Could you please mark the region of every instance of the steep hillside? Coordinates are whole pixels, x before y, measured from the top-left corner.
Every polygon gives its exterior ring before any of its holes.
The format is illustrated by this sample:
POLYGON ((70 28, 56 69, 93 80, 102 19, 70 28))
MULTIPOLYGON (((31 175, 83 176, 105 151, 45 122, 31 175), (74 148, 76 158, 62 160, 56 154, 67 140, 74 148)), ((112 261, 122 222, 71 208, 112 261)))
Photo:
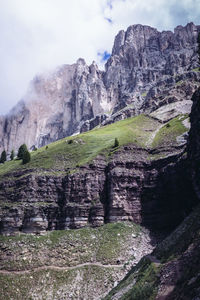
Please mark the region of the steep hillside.
POLYGON ((55 231, 43 236, 24 235, 13 237, 0 237, 0 299, 8 300, 13 299, 19 300, 26 299, 99 299, 115 285, 125 274, 129 269, 131 265, 136 264, 142 256, 152 251, 154 244, 149 235, 148 231, 132 223, 119 223, 115 224, 108 224, 96 229, 86 228, 77 230, 59 231, 55 231))
MULTIPOLYGON (((129 272, 116 288, 113 289, 105 298, 105 300, 112 299, 138 299, 177 300, 195 300, 200 298, 200 275, 199 271, 200 267, 200 242, 199 238, 200 232, 200 209, 199 205, 193 208, 193 212, 163 241, 156 247, 152 254, 145 257, 129 272)), ((198 201, 200 200, 199 167, 199 140, 200 108, 199 104, 200 96, 200 90, 198 89, 193 96, 193 102, 192 111, 190 116, 191 124, 187 148, 188 166, 188 170, 192 178, 193 185, 198 201)))
POLYGON ((80 300, 110 299, 181 299, 197 300, 199 296, 199 207, 195 207, 199 201, 199 126, 200 122, 199 89, 194 96, 190 127, 189 113, 192 105, 191 96, 199 86, 200 73, 197 67, 196 40, 200 27, 191 23, 184 27, 178 26, 174 32, 160 32, 148 26, 136 25, 129 27, 126 32, 121 31, 116 37, 112 53, 107 63, 105 72, 99 71, 94 62, 89 68, 81 58, 76 64, 63 66, 51 74, 42 75, 34 79, 24 101, 20 102, 9 115, 0 118, 1 149, 11 150, 26 142, 29 147, 35 145, 41 147, 31 152, 31 161, 23 165, 21 160, 15 159, 0 165, 0 299, 76 299, 80 300), (79 130, 81 134, 71 135, 79 130))
POLYGON ((127 220, 146 225, 150 228, 168 230, 178 224, 195 200, 185 169, 187 163, 184 156, 185 146, 185 135, 188 130, 187 115, 181 115, 163 124, 158 120, 149 116, 142 115, 128 119, 72 137, 61 140, 32 152, 31 162, 23 166, 20 160, 9 161, 0 166, 0 233, 9 234, 20 232, 38 233, 48 230, 74 228, 79 228, 87 225, 98 226, 108 222, 127 220), (119 147, 114 147, 116 137, 119 142, 119 147))
POLYGON ((125 300, 153 299, 162 300, 194 300, 199 298, 200 294, 199 286, 200 288, 200 275, 199 271, 200 265, 200 242, 199 238, 200 230, 200 207, 198 206, 191 215, 184 220, 183 223, 156 248, 151 255, 145 256, 125 277, 116 288, 111 291, 104 299, 107 300, 118 300, 116 299, 125 300))
POLYGON ((140 115, 75 136, 58 141, 32 152, 31 162, 23 166, 19 160, 10 161, 0 166, 0 228, 3 235, 0 239, 0 299, 86 299, 90 300, 99 299, 106 295, 143 256, 150 254, 159 241, 180 222, 191 209, 196 200, 186 171, 187 165, 185 150, 186 144, 185 136, 188 130, 188 115, 180 115, 164 123, 159 120, 146 115, 140 115), (119 140, 119 146, 114 148, 115 138, 119 140), (145 225, 149 230, 135 224, 145 225))

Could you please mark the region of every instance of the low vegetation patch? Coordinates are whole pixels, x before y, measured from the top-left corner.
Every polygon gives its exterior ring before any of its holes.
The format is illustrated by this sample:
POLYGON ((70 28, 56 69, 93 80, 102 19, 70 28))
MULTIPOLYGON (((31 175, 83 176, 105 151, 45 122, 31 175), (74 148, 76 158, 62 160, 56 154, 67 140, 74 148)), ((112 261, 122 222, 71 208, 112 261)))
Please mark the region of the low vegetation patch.
POLYGON ((183 121, 189 116, 186 115, 180 115, 166 123, 158 132, 155 137, 153 141, 152 146, 154 148, 161 146, 169 146, 173 144, 176 144, 176 138, 182 134, 188 131, 188 129, 183 125, 183 121))
POLYGON ((154 300, 157 293, 158 279, 159 268, 156 265, 146 258, 143 258, 138 264, 138 265, 131 270, 120 283, 117 287, 112 290, 103 300, 111 300, 116 295, 121 294, 121 296, 116 299, 125 300, 142 300, 146 299, 150 300, 154 300))
POLYGON ((23 234, 18 236, 12 236, 8 237, 4 236, 0 236, 0 247, 6 247, 8 252, 10 251, 13 255, 5 260, 3 258, 5 253, 0 251, 1 267, 5 269, 23 270, 35 268, 44 265, 51 265, 64 266, 66 267, 89 262, 102 262, 105 264, 117 264, 118 257, 123 253, 122 257, 123 257, 121 264, 123 264, 127 258, 125 254, 129 255, 127 245, 130 244, 129 240, 136 239, 140 232, 140 226, 133 223, 111 223, 97 228, 91 228, 87 227, 76 230, 58 230, 50 232, 42 236, 39 236, 23 234), (23 248, 27 249, 25 253, 23 252, 23 248), (132 238, 132 233, 136 237, 132 238))

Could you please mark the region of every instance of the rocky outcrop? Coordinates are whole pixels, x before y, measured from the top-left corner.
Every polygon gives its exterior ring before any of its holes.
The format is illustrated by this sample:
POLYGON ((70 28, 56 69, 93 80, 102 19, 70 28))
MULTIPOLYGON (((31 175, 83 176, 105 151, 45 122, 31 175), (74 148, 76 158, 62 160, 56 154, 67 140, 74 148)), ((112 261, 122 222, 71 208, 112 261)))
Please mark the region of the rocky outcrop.
POLYGON ((31 82, 29 89, 23 100, 15 107, 11 111, 8 116, 4 117, 0 120, 1 124, 0 134, 1 138, 0 148, 10 151, 13 149, 17 150, 20 145, 25 142, 30 149, 33 145, 40 147, 51 142, 72 134, 78 131, 83 121, 90 119, 108 109, 110 105, 107 99, 107 94, 102 79, 102 73, 94 62, 89 68, 83 59, 79 59, 76 64, 70 65, 64 65, 58 68, 55 72, 38 76, 31 82))
MULTIPOLYGON (((157 85, 156 93, 151 91, 154 89, 150 89, 146 97, 140 110, 141 113, 149 114, 151 116, 161 121, 162 122, 166 122, 181 114, 189 114, 191 111, 192 101, 191 99, 193 94, 200 84, 200 72, 188 72, 183 75, 177 76, 177 78, 172 80, 170 88, 161 85, 160 89, 157 85)), ((137 113, 134 104, 131 104, 116 112, 110 115, 99 115, 94 118, 90 120, 85 121, 81 127, 80 131, 83 132, 90 130, 98 126, 104 126, 109 124, 135 116, 137 113)))
MULTIPOLYGON (((165 154, 163 158, 149 160, 151 152, 132 145, 123 147, 115 153, 108 164, 104 156, 99 156, 90 164, 79 168, 75 173, 57 176, 51 175, 38 175, 32 170, 10 174, 7 178, 0 182, 0 195, 1 201, 0 220, 0 234, 12 234, 17 232, 38 233, 49 230, 73 228, 78 228, 86 226, 98 226, 108 222, 129 221, 144 225, 154 230, 168 230, 178 224, 196 201, 185 171, 186 163, 184 159, 180 159, 182 152, 182 148, 176 149, 174 153, 165 154)), ((158 157, 163 155, 160 149, 158 157)))
POLYGON ((126 32, 122 31, 116 36, 111 56, 105 66, 105 71, 100 71, 95 63, 88 67, 84 60, 80 59, 74 65, 63 65, 54 72, 37 76, 32 82, 27 93, 21 102, 6 116, 0 118, 0 151, 4 149, 8 151, 17 150, 21 144, 25 143, 30 147, 34 146, 39 147, 79 131, 83 124, 82 131, 86 131, 105 121, 105 114, 113 114, 108 123, 113 121, 137 114, 160 107, 163 99, 158 100, 164 90, 172 88, 181 80, 195 81, 199 79, 199 74, 193 70, 197 67, 196 43, 199 27, 190 22, 185 27, 179 26, 175 29, 174 33, 169 31, 159 32, 154 28, 148 26, 136 25, 130 26, 126 32), (114 115, 127 106, 129 110, 131 104, 131 111, 117 117, 114 115), (91 119, 92 121, 83 125, 84 122, 91 119))
POLYGON ((151 89, 151 94, 157 94, 157 89, 160 85, 169 86, 174 81, 176 76, 197 67, 196 45, 198 26, 196 27, 193 23, 189 23, 186 27, 179 26, 175 28, 174 33, 169 31, 159 32, 154 28, 147 26, 137 25, 129 26, 126 32, 120 31, 115 40, 111 56, 106 64, 106 72, 104 78, 105 85, 108 91, 108 95, 112 98, 114 93, 115 103, 115 111, 129 104, 134 103, 135 108, 139 113, 145 97, 151 89))
POLYGON ((137 299, 148 299, 153 298, 157 300, 174 300, 181 299, 186 300, 188 299, 195 300, 200 297, 199 283, 200 275, 199 271, 200 263, 200 242, 199 238, 200 228, 200 224, 199 220, 200 214, 200 208, 198 205, 189 216, 165 239, 160 243, 150 255, 144 256, 136 266, 131 269, 117 287, 111 290, 107 297, 103 298, 105 300, 119 300, 125 299, 129 300, 134 298, 137 299))
MULTIPOLYGON (((196 204, 193 208, 192 212, 188 217, 187 215, 181 224, 165 239, 156 247, 152 254, 145 257, 140 261, 138 265, 129 272, 117 287, 113 289, 105 299, 132 299, 132 296, 145 299, 153 297, 158 300, 163 299, 169 300, 184 299, 190 299, 194 300, 199 299, 200 295, 199 283, 200 275, 199 271, 200 251, 200 242, 199 238, 200 230, 200 208, 199 204, 200 194, 200 180, 199 180, 200 166, 200 88, 194 94, 192 98, 193 102, 192 109, 190 116, 191 126, 188 139, 186 164, 182 169, 182 177, 179 178, 179 184, 189 184, 187 191, 193 191, 196 204), (187 173, 186 182, 184 178, 187 173)), ((179 193, 186 193, 183 188, 180 187, 179 193)), ((166 200, 172 199, 168 193, 166 200)), ((190 207, 190 197, 188 194, 188 204, 190 207)), ((179 173, 177 169, 174 169, 177 175, 179 173)), ((169 164, 167 168, 171 168, 169 164)))

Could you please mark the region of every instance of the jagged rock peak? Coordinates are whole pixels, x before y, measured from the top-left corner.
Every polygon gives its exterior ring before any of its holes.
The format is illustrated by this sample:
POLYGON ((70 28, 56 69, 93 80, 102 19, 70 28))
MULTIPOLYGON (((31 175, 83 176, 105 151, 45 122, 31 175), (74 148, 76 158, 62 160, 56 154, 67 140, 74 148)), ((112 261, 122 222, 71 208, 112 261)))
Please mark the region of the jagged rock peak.
POLYGON ((147 48, 152 49, 156 47, 158 51, 159 50, 163 50, 172 48, 173 49, 176 44, 177 48, 191 46, 191 44, 196 43, 196 38, 198 30, 197 26, 195 26, 192 22, 184 26, 179 25, 174 29, 174 33, 170 31, 164 31, 160 32, 155 28, 145 25, 138 24, 136 25, 132 25, 128 27, 126 32, 123 30, 119 31, 115 39, 114 44, 112 51, 112 55, 118 55, 123 54, 123 47, 129 47, 134 48, 138 51, 142 49, 147 48), (165 47, 162 47, 164 41, 165 47))
POLYGON ((134 115, 143 112, 144 103, 155 97, 167 87, 174 86, 180 75, 185 78, 193 78, 193 82, 198 76, 190 73, 198 66, 198 60, 196 49, 197 32, 200 31, 200 27, 190 23, 185 26, 177 26, 173 32, 169 31, 160 32, 156 29, 145 25, 135 25, 129 26, 126 32, 122 30, 116 36, 111 56, 106 63, 105 72, 100 70, 94 61, 89 67, 83 58, 79 58, 76 63, 70 65, 66 64, 57 68, 52 72, 36 76, 31 83, 23 102, 15 107, 10 114, 0 119, 0 151, 4 150, 9 151, 16 149, 25 142, 29 148, 33 145, 39 147, 79 131, 85 121, 92 119, 101 114, 114 114, 127 106, 132 105, 134 115))

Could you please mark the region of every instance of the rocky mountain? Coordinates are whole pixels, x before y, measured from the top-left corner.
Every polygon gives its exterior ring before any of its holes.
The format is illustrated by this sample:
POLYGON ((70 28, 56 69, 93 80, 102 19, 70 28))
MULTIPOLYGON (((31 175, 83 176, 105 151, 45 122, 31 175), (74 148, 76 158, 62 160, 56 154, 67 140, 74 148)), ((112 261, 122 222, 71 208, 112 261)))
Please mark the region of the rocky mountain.
POLYGON ((194 192, 188 166, 186 150, 186 141, 188 129, 188 115, 181 114, 168 121, 161 121, 150 116, 141 115, 114 123, 76 136, 63 139, 32 152, 30 162, 23 166, 19 160, 10 161, 0 166, 0 291, 3 299, 43 299, 100 299, 109 292, 142 257, 150 254, 160 240, 175 228, 190 212, 198 200, 194 192), (119 147, 114 147, 115 137, 119 142, 119 147), (12 287, 8 284, 12 279, 12 287))
POLYGON ((0 289, 3 299, 24 299, 28 298, 37 299, 101 299, 114 287, 105 299, 147 299, 152 296, 156 299, 180 299, 171 297, 172 291, 177 297, 187 291, 186 295, 192 299, 198 294, 199 250, 199 209, 195 207, 199 200, 197 189, 197 164, 190 164, 194 160, 198 161, 198 149, 199 139, 198 135, 199 111, 199 91, 193 98, 194 102, 191 118, 191 127, 187 144, 187 133, 189 129, 188 115, 181 114, 169 120, 159 120, 152 116, 142 115, 108 125, 73 137, 69 137, 32 152, 32 158, 29 164, 23 165, 17 160, 5 163, 0 169, 0 259, 0 289), (117 136, 120 145, 114 148, 114 141, 117 136), (162 243, 158 242, 171 233, 162 243), (12 279, 12 286, 8 285, 12 279), (192 214, 188 217, 192 209, 192 214))
POLYGON ((106 65, 105 72, 99 71, 95 64, 88 67, 82 59, 72 66, 64 66, 52 74, 35 78, 25 99, 7 116, 1 118, 2 128, 2 144, 7 150, 26 141, 29 146, 35 145, 41 146, 54 140, 58 140, 31 153, 31 161, 24 165, 17 159, 0 164, 0 299, 75 299, 79 300, 110 299, 181 299, 197 300, 200 296, 199 289, 199 196, 199 149, 200 145, 199 134, 200 114, 199 99, 200 73, 197 67, 196 38, 199 27, 191 23, 184 27, 178 26, 174 32, 160 32, 147 26, 135 25, 128 28, 127 32, 120 32, 115 40, 112 54, 106 65), (73 136, 65 137, 80 129, 83 133, 73 136))
MULTIPOLYGON (((111 56, 105 66, 105 71, 100 71, 95 63, 87 67, 85 60, 79 59, 74 65, 63 65, 53 72, 35 77, 22 101, 15 106, 8 115, 0 118, 0 150, 10 151, 13 149, 17 150, 21 144, 26 143, 30 149, 33 145, 40 147, 51 142, 75 133, 80 130, 85 131, 107 119, 112 122, 113 116, 122 109, 131 107, 131 111, 118 118, 133 116, 143 112, 149 111, 149 103, 155 102, 151 109, 162 106, 163 100, 163 91, 173 88, 182 81, 186 80, 194 85, 199 78, 199 73, 194 71, 197 66, 196 43, 199 27, 190 22, 185 27, 179 26, 175 28, 174 33, 169 31, 160 32, 148 26, 136 25, 130 26, 126 32, 122 31, 116 36, 111 56), (152 100, 156 97, 157 101, 152 100)), ((188 86, 187 94, 190 98, 193 88, 188 86)), ((169 101, 175 101, 176 96, 172 94, 169 101)))
MULTIPOLYGON (((180 299, 184 300, 188 299, 195 300, 200 298, 200 275, 199 271, 200 251, 200 243, 199 239, 200 229, 200 206, 198 204, 193 210, 173 232, 157 246, 151 254, 144 257, 137 266, 133 267, 116 288, 115 288, 104 298, 105 300, 124 299, 137 299, 176 300, 180 299)), ((188 166, 187 170, 191 176, 194 189, 199 203, 200 197, 199 190, 200 189, 199 174, 199 142, 200 100, 200 91, 198 88, 193 97, 193 102, 192 111, 190 116, 191 122, 191 129, 190 129, 187 149, 188 153, 187 157, 188 161, 188 166)))

